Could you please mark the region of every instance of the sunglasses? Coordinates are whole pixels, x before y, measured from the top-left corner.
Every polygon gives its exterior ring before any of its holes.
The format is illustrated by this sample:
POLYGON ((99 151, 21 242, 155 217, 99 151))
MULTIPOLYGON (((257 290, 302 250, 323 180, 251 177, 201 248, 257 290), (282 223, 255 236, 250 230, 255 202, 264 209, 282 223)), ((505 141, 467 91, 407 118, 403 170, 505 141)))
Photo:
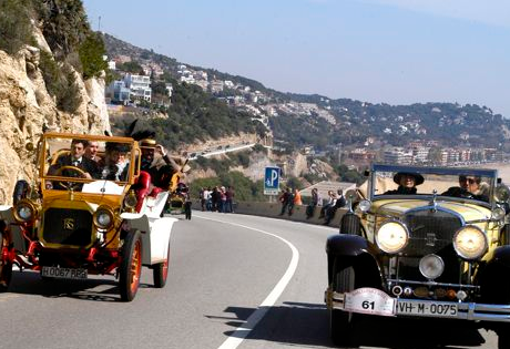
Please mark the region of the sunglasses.
POLYGON ((463 177, 460 177, 459 180, 459 182, 468 182, 469 184, 473 184, 477 183, 476 179, 463 177))

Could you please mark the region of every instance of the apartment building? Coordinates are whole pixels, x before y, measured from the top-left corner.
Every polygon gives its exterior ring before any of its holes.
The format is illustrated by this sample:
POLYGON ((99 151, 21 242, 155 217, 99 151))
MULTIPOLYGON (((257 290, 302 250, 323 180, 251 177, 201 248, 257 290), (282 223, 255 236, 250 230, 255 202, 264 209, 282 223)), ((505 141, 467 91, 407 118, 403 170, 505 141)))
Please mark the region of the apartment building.
POLYGON ((113 103, 118 104, 125 104, 130 101, 131 91, 130 89, 126 87, 124 81, 119 80, 117 81, 113 81, 106 89, 106 96, 110 98, 113 103))
POLYGON ((384 151, 384 160, 386 163, 397 164, 409 164, 413 163, 413 155, 412 151, 406 150, 402 148, 398 147, 384 151))
POLYGON ((150 86, 150 77, 145 75, 130 74, 126 74, 124 78, 124 82, 127 88, 131 89, 131 100, 143 100, 148 102, 152 102, 151 101, 152 90, 150 86))

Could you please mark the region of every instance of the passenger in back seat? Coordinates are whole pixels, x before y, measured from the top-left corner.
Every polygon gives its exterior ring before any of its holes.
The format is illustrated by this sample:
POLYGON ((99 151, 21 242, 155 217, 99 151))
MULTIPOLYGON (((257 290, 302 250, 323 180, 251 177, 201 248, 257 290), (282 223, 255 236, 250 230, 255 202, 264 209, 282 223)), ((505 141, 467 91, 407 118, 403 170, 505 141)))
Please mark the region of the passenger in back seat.
POLYGON ((157 144, 155 140, 151 139, 145 139, 139 142, 142 150, 141 169, 142 171, 146 171, 151 177, 151 182, 153 186, 166 190, 169 188, 170 182, 172 175, 178 171, 178 166, 168 155, 165 150, 161 145, 157 144), (155 161, 155 154, 158 153, 163 161, 155 161))

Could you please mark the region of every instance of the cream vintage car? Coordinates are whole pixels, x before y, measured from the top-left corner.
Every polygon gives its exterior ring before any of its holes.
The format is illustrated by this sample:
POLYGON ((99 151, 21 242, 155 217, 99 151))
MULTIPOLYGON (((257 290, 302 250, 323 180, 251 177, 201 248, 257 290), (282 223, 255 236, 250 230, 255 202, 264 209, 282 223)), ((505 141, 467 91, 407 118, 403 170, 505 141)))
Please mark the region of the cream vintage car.
POLYGON ((356 317, 367 316, 410 318, 439 318, 453 321, 466 320, 495 331, 499 336, 499 348, 510 348, 510 225, 508 205, 510 190, 500 183, 496 170, 456 168, 397 166, 375 164, 371 166, 368 182, 356 192, 347 193, 350 209, 341 219, 340 233, 329 237, 326 246, 328 266, 328 286, 325 297, 330 316, 330 331, 333 342, 340 346, 355 347, 360 341, 353 335, 356 317), (415 190, 398 190, 398 184, 403 177, 413 177, 416 184, 415 190), (471 191, 466 189, 466 183, 472 184, 471 191), (356 210, 352 208, 352 202, 356 202, 356 210))
POLYGON ((169 193, 165 190, 151 196, 148 174, 140 170, 142 151, 140 144, 131 138, 55 133, 45 133, 37 147, 39 158, 39 177, 36 182, 30 184, 25 181, 18 181, 14 194, 14 206, 0 206, 0 238, 2 250, 0 264, 0 291, 7 290, 11 280, 13 264, 21 269, 38 270, 43 278, 85 279, 92 275, 111 275, 119 279, 120 300, 130 301, 134 298, 139 288, 142 266, 152 269, 155 287, 160 288, 165 286, 168 274, 171 230, 176 218, 160 217, 169 193), (99 149, 99 156, 96 161, 88 160, 83 156, 80 163, 73 162, 71 153, 83 147, 83 141, 96 142, 99 149))

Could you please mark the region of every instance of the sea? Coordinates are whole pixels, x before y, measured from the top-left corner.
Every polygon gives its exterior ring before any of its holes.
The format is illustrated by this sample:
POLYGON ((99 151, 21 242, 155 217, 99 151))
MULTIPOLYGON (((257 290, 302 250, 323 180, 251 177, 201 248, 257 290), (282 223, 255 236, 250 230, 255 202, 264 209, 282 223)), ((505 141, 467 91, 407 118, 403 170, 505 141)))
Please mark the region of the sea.
POLYGON ((478 165, 474 166, 474 167, 490 169, 494 169, 498 170, 498 174, 504 184, 509 185, 510 185, 510 163, 492 163, 488 164, 478 165))

